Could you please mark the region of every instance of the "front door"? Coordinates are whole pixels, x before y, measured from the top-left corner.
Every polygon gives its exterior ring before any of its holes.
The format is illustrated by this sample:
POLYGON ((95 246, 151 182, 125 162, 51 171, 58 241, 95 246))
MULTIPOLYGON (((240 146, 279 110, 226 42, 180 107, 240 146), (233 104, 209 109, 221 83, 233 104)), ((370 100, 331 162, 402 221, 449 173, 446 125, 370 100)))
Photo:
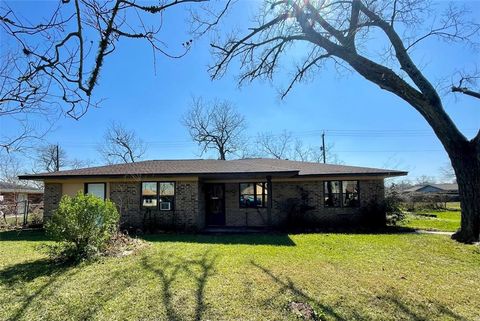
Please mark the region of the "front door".
POLYGON ((225 192, 225 188, 224 184, 205 184, 206 208, 206 225, 211 226, 225 226, 225 202, 224 198, 225 192))

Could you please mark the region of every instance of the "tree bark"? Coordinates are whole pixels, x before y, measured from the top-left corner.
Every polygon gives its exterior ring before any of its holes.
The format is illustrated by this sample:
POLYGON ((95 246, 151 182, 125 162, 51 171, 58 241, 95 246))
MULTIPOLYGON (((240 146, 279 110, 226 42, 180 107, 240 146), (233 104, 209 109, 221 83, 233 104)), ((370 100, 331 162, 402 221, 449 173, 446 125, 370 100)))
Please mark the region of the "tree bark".
POLYGON ((475 147, 470 145, 471 148, 464 148, 464 153, 458 153, 449 156, 452 157, 452 165, 455 171, 459 190, 461 209, 461 228, 451 237, 456 240, 465 243, 469 243, 478 242, 480 237, 480 154, 475 147))
POLYGON ((226 153, 221 147, 219 150, 220 158, 220 160, 226 160, 226 153))

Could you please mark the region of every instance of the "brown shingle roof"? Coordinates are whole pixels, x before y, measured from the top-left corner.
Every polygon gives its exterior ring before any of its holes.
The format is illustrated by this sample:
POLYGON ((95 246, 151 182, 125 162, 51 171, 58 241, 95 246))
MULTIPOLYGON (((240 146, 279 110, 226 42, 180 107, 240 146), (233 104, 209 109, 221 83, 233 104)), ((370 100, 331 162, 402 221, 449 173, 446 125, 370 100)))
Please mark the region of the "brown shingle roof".
POLYGON ((372 168, 338 165, 304 162, 283 160, 260 158, 249 158, 251 159, 229 160, 225 161, 221 160, 157 160, 145 161, 127 164, 120 164, 54 172, 19 176, 22 179, 39 179, 52 178, 110 176, 119 176, 142 175, 146 176, 155 175, 191 175, 195 176, 227 174, 280 174, 289 176, 322 175, 338 175, 359 174, 385 176, 395 176, 406 175, 406 172, 372 168))

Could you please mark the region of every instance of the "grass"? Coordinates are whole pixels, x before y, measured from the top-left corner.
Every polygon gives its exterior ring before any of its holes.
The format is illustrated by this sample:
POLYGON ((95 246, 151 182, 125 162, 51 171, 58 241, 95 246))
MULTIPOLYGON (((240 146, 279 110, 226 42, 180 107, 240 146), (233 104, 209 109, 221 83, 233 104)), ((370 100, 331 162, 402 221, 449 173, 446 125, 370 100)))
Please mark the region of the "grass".
POLYGON ((148 236, 149 246, 137 254, 121 258, 105 258, 93 263, 83 263, 77 266, 61 266, 50 263, 35 247, 49 242, 41 232, 0 232, 0 320, 242 320, 299 320, 288 308, 291 301, 310 304, 321 320, 480 320, 480 251, 478 246, 459 244, 442 235, 398 234, 317 234, 289 235, 284 234, 258 235, 177 235, 173 234, 148 236))
POLYGON ((459 228, 461 215, 459 202, 451 202, 447 204, 447 210, 418 210, 414 212, 408 212, 405 221, 400 224, 402 226, 417 229, 437 231, 456 232, 459 228), (428 215, 433 215, 436 217, 431 217, 428 215))

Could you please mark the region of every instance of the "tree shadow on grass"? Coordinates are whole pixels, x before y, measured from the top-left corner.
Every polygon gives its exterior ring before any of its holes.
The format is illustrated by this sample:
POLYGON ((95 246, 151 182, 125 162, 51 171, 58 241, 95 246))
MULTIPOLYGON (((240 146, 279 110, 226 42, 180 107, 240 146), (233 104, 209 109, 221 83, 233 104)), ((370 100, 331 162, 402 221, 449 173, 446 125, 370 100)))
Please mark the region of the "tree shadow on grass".
POLYGON ((44 230, 42 229, 38 229, 40 230, 24 230, 4 231, 0 231, 0 240, 1 242, 8 241, 45 241, 49 240, 48 236, 46 235, 44 230))
MULTIPOLYGON (((406 298, 403 298, 395 289, 391 289, 384 293, 371 298, 378 300, 379 304, 376 305, 375 309, 382 309, 381 305, 392 306, 395 311, 391 319, 432 321, 445 318, 453 320, 467 321, 467 318, 456 313, 447 306, 434 300, 429 299, 427 302, 413 302, 408 305, 406 298)), ((340 321, 351 320, 366 320, 372 317, 364 314, 357 310, 346 311, 341 314, 330 305, 323 303, 307 294, 298 287, 289 277, 283 278, 276 275, 270 270, 251 260, 252 265, 270 277, 274 283, 280 287, 276 295, 268 299, 267 303, 278 302, 278 297, 283 295, 288 292, 294 295, 295 299, 304 303, 309 303, 316 307, 323 316, 329 319, 340 321)), ((390 315, 393 311, 386 311, 386 315, 390 315)))
POLYGON ((286 246, 295 246, 295 244, 291 238, 285 233, 266 233, 264 234, 155 234, 142 236, 144 239, 151 242, 179 242, 192 243, 213 244, 236 245, 263 245, 286 246))
POLYGON ((332 306, 324 304, 317 300, 311 297, 295 285, 293 281, 288 277, 284 280, 277 276, 270 270, 251 260, 252 265, 267 275, 280 287, 276 295, 272 297, 267 301, 272 302, 277 301, 277 296, 283 295, 286 292, 290 292, 295 296, 297 300, 312 304, 321 309, 322 313, 326 315, 330 319, 341 321, 346 321, 347 319, 338 314, 332 306))
POLYGON ((167 320, 172 321, 193 320, 197 321, 202 319, 206 306, 204 301, 205 291, 205 287, 209 277, 215 273, 214 269, 217 256, 211 255, 207 250, 198 259, 184 259, 168 255, 162 255, 161 261, 152 262, 149 257, 144 256, 141 260, 141 264, 145 269, 154 273, 158 279, 162 294, 162 302, 167 316, 167 320), (173 303, 173 283, 186 276, 192 278, 195 282, 195 308, 192 317, 186 317, 179 314, 173 303))
MULTIPOLYGON (((34 302, 38 299, 50 288, 57 282, 60 277, 72 274, 71 271, 73 264, 60 264, 47 259, 42 259, 40 260, 32 261, 11 265, 0 271, 0 284, 4 284, 8 288, 12 290, 19 289, 22 293, 23 302, 17 310, 7 320, 17 320, 21 318, 32 304, 34 302), (23 286, 23 283, 29 283, 35 281, 38 277, 48 277, 48 280, 31 293, 28 291, 27 286, 23 286)), ((7 304, 10 302, 3 302, 2 304, 7 304)))
POLYGON ((400 316, 404 319, 432 321, 446 318, 451 320, 462 321, 468 321, 469 319, 456 313, 446 306, 433 300, 427 300, 427 303, 417 302, 409 305, 393 288, 388 293, 377 297, 380 300, 393 305, 400 316))

